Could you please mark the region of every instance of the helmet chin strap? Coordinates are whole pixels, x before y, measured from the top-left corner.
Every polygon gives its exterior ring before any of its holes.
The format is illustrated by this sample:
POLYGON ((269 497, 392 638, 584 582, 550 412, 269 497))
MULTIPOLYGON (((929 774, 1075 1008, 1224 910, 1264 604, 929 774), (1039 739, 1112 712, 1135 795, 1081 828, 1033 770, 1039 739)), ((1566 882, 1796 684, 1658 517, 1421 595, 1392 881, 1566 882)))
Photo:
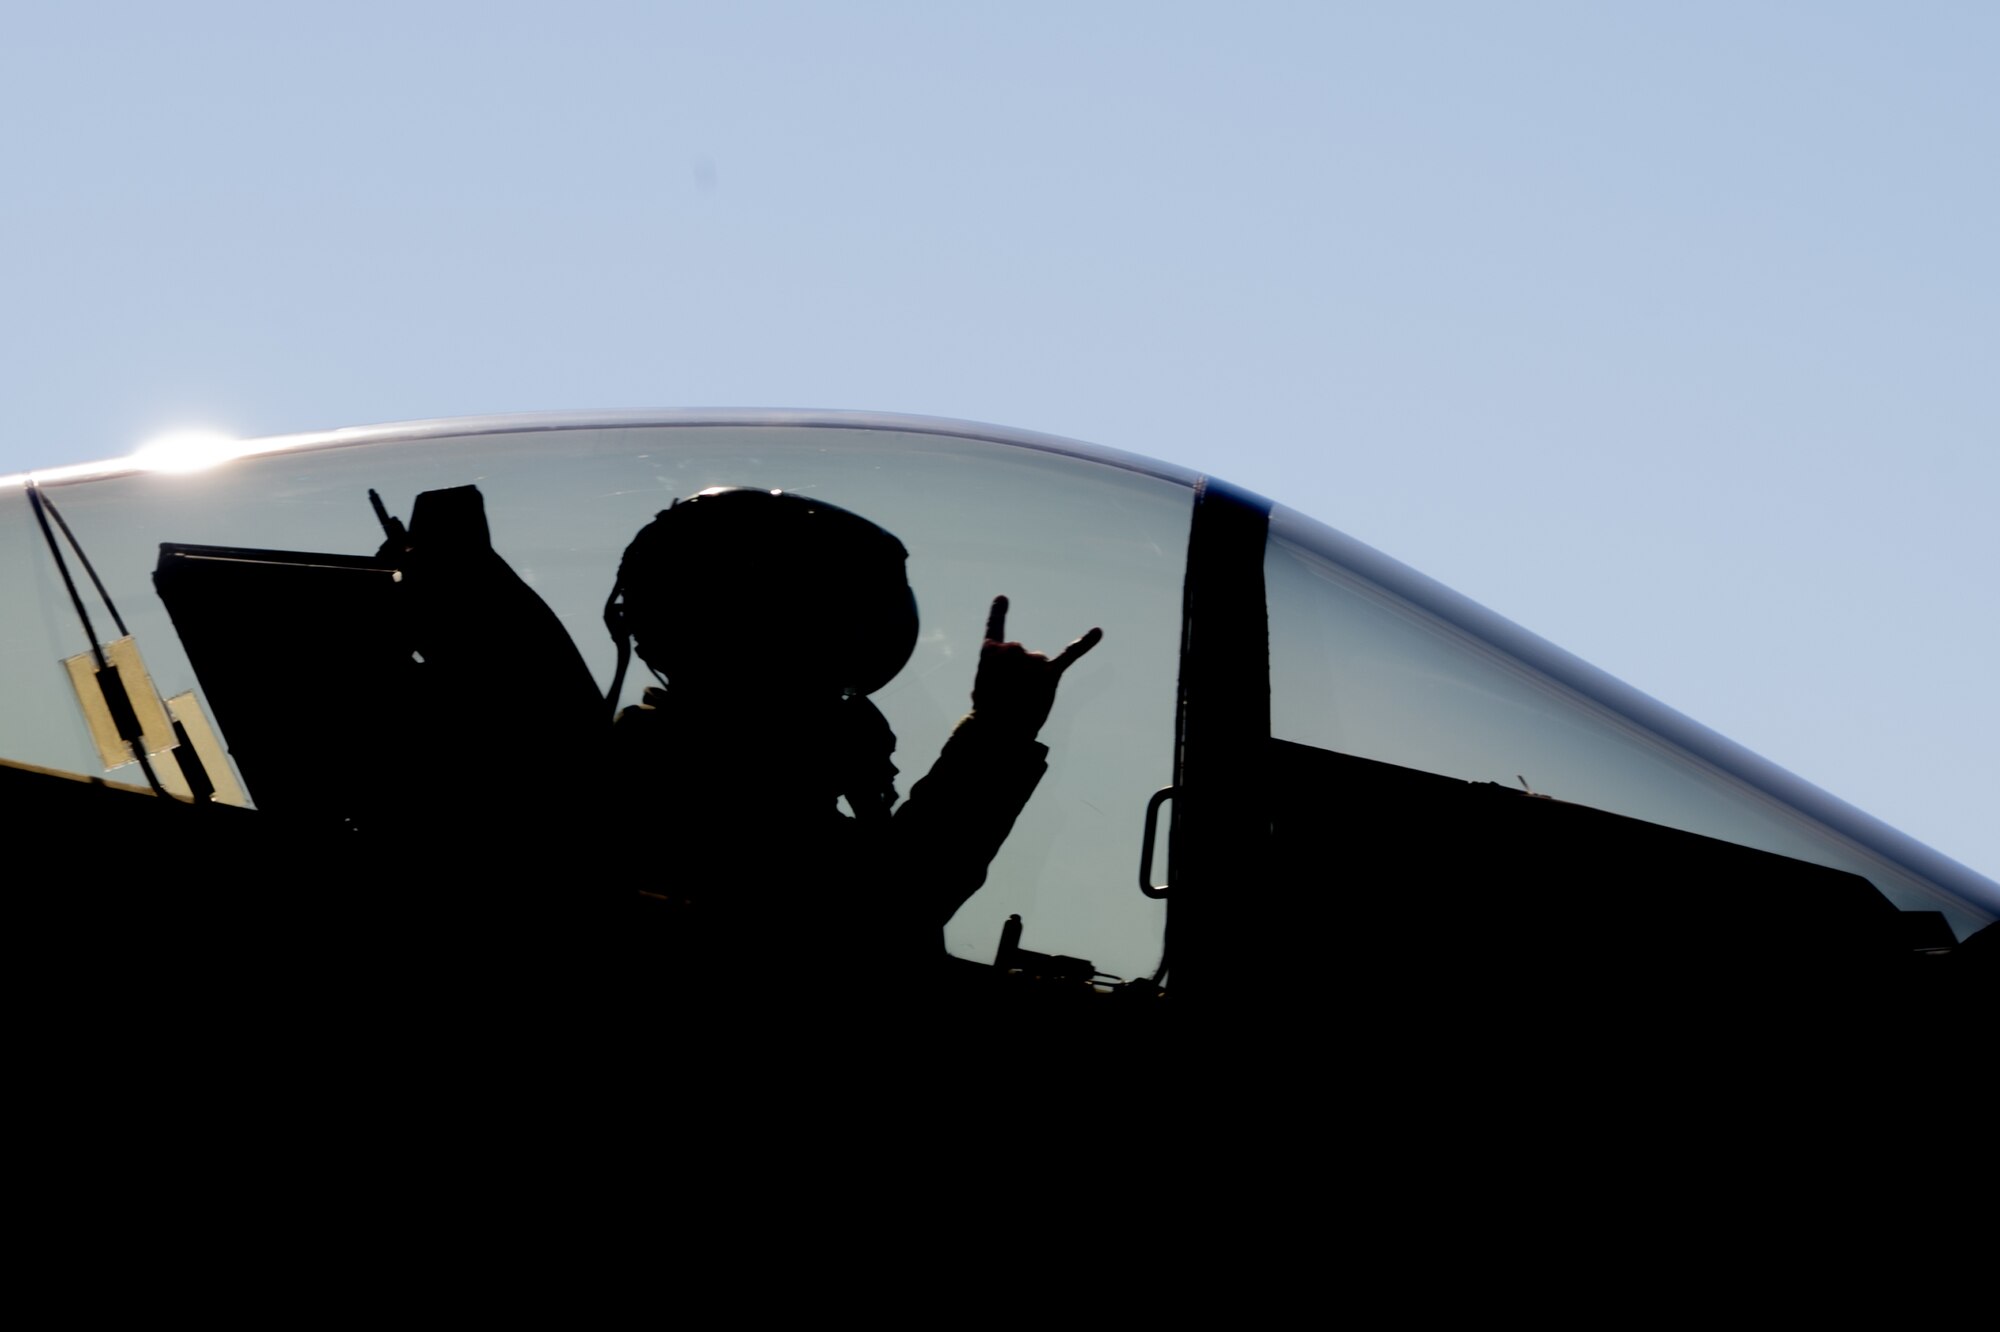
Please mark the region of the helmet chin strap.
POLYGON ((865 694, 850 692, 844 694, 839 708, 844 723, 842 789, 857 822, 874 823, 887 820, 898 797, 894 782, 896 770, 890 757, 894 747, 894 735, 878 707, 865 694), (880 741, 887 737, 886 748, 880 741))

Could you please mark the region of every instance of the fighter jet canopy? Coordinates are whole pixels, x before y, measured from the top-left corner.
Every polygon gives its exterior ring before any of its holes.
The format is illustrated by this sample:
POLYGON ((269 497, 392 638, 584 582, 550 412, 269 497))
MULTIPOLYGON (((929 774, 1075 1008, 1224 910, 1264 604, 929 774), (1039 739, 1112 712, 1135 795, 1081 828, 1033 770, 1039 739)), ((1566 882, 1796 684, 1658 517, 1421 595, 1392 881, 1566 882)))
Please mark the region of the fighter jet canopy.
MULTIPOLYGON (((1366 764, 1343 790, 1386 790, 1389 770, 1623 818, 1860 877, 1899 912, 1938 912, 1961 940, 2000 916, 1997 887, 1390 559, 1302 515, 1169 465, 1047 436, 965 423, 870 414, 742 411, 472 418, 250 442, 206 470, 154 471, 117 464, 44 475, 37 483, 74 539, 37 519, 25 477, 0 482, 0 616, 0 760, 142 787, 131 744, 106 756, 65 663, 93 651, 75 603, 91 610, 96 640, 133 639, 160 699, 191 695, 223 747, 271 721, 233 713, 155 582, 163 547, 341 556, 401 578, 369 492, 392 521, 411 520, 419 495, 475 487, 492 552, 547 609, 582 661, 561 706, 612 681, 618 648, 603 619, 623 551, 660 512, 716 486, 783 492, 857 516, 907 550, 907 585, 921 614, 905 664, 874 692, 904 774, 920 777, 964 713, 992 599, 1009 597, 1008 637, 1048 653, 1096 625, 1104 641, 1068 673, 1044 731, 1049 770, 993 861, 986 884, 947 925, 950 951, 986 961, 1017 915, 1027 949, 1086 960, 1108 977, 1152 976, 1161 965, 1179 871, 1169 832, 1194 789, 1154 799, 1191 775, 1207 736, 1233 735, 1198 780, 1272 785, 1297 779, 1302 752, 1366 764), (80 552, 104 583, 101 599, 84 574, 80 552)), ((374 764, 418 764, 434 790, 508 787, 590 789, 592 773, 520 771, 508 759, 535 736, 553 691, 496 642, 485 660, 456 664, 444 692, 479 675, 508 699, 472 741, 371 733, 370 697, 286 621, 297 609, 246 602, 235 609, 238 648, 284 681, 283 762, 302 772, 367 739, 374 764)), ((1387 871, 1339 797, 1316 806, 1307 851, 1285 861, 1296 898, 1381 903, 1430 891, 1421 880, 1387 871)), ((864 589, 862 575, 838 559, 798 572, 824 613, 799 632, 820 635, 864 589)), ((282 781, 234 760, 229 780, 253 807, 282 781)), ((689 551, 672 572, 694 605, 717 572, 689 551)), ((660 685, 636 668, 603 715, 660 685)), ((388 585, 343 599, 361 625, 388 585)), ((1593 892, 1628 891, 1610 866, 1593 892)))

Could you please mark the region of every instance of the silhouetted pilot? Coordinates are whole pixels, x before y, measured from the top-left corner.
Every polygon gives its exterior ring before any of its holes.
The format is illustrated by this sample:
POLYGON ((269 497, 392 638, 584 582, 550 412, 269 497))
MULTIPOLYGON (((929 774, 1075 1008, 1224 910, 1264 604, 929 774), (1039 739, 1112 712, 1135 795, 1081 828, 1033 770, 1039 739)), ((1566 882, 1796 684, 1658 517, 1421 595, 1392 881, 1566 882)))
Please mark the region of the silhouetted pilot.
POLYGON ((622 845, 638 851, 632 870, 677 963, 693 976, 756 985, 790 984, 806 978, 908 975, 942 956, 941 927, 975 890, 1045 769, 1047 748, 1036 740, 1064 671, 1102 639, 1094 628, 1051 659, 1005 640, 1006 597, 993 601, 973 687, 973 703, 925 779, 898 806, 892 729, 867 697, 901 670, 915 646, 918 619, 900 541, 877 525, 831 504, 784 492, 715 487, 672 507, 639 532, 624 555, 606 619, 623 655, 627 636, 663 684, 617 718, 613 747, 623 803, 622 845))

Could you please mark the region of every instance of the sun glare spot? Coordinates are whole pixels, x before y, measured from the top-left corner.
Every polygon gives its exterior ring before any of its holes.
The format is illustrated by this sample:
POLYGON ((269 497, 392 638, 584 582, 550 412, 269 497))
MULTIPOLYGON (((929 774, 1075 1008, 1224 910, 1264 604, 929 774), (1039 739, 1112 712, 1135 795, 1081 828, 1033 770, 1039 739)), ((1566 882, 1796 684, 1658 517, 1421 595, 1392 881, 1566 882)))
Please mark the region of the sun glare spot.
POLYGON ((129 461, 135 466, 148 470, 167 472, 189 472, 209 467, 237 456, 240 450, 240 442, 220 432, 202 430, 181 430, 162 435, 147 442, 130 455, 129 461))

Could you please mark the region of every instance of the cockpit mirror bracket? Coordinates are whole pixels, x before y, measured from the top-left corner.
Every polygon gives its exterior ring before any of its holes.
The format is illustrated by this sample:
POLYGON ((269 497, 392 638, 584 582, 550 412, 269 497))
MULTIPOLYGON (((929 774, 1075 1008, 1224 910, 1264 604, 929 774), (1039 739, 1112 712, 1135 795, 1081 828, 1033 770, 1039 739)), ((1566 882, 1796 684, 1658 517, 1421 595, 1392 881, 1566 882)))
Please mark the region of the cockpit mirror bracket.
POLYGON ((1161 807, 1176 794, 1176 787, 1169 786, 1156 791, 1149 799, 1145 812, 1138 880, 1140 891, 1150 899, 1163 899, 1168 896, 1169 884, 1153 884, 1154 851, 1158 833, 1158 818, 1161 807))

